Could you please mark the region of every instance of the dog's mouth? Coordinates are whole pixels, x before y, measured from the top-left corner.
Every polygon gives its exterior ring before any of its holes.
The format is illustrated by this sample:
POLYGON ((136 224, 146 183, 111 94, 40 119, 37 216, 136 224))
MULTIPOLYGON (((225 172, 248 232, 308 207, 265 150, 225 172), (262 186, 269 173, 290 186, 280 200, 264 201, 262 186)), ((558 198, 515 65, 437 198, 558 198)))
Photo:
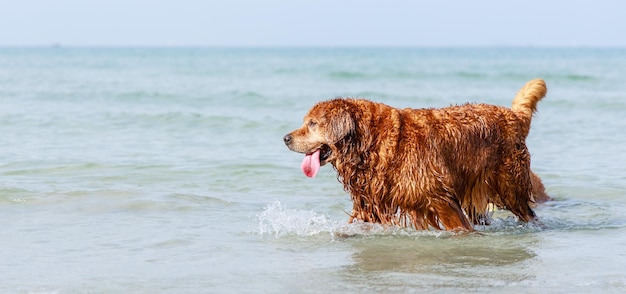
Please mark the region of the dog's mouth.
POLYGON ((323 144, 319 149, 320 151, 320 159, 321 165, 323 165, 327 163, 327 161, 331 155, 332 153, 332 151, 328 145, 323 144))
POLYGON ((302 170, 307 177, 315 177, 321 166, 327 163, 328 159, 332 153, 332 151, 328 145, 324 144, 319 148, 310 153, 307 153, 304 158, 301 165, 302 170))

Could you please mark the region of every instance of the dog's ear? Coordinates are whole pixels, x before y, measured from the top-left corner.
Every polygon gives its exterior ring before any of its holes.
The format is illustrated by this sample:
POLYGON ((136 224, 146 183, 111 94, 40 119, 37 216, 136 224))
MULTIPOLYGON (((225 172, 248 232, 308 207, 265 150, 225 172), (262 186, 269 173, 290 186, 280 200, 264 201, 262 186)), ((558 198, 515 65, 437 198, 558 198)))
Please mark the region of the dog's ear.
POLYGON ((328 128, 327 139, 329 142, 334 144, 350 134, 355 132, 355 122, 347 109, 342 109, 330 116, 328 121, 329 123, 328 128))

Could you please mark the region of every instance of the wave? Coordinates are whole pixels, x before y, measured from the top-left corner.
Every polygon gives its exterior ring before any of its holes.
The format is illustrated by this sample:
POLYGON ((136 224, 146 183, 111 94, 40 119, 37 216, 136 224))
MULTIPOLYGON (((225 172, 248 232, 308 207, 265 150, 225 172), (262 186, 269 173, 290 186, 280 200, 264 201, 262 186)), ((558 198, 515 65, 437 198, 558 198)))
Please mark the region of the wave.
POLYGON ((474 72, 464 71, 461 71, 457 72, 453 75, 461 78, 472 79, 483 79, 489 77, 489 75, 484 73, 474 72))
POLYGON ((229 128, 249 128, 258 125, 258 121, 237 113, 205 113, 190 111, 167 111, 151 113, 143 113, 128 111, 116 113, 107 113, 101 120, 102 123, 107 122, 121 129, 133 128, 152 129, 160 128, 163 130, 194 129, 219 130, 229 128))
MULTIPOLYGON (((449 82, 449 79, 474 80, 481 80, 490 81, 494 80, 525 81, 535 77, 525 72, 498 71, 488 70, 481 71, 465 70, 453 71, 443 70, 439 71, 427 70, 388 70, 382 69, 378 71, 333 71, 327 74, 330 78, 342 80, 384 79, 401 80, 426 80, 437 79, 449 82)), ((595 81, 599 79, 593 75, 569 73, 556 74, 552 73, 540 73, 536 76, 549 80, 580 81, 595 81)))
POLYGON ((215 209, 226 209, 236 204, 231 201, 225 200, 219 197, 204 195, 176 193, 149 199, 142 197, 138 197, 124 201, 120 201, 115 208, 136 213, 143 212, 155 212, 182 211, 187 212, 192 211, 203 210, 208 208, 215 209))
POLYGON ((590 230, 620 228, 626 226, 626 221, 623 217, 623 208, 615 203, 608 203, 597 201, 586 201, 571 199, 557 200, 546 203, 536 210, 540 220, 549 230, 590 230))
POLYGON ((409 80, 426 79, 431 78, 433 74, 431 72, 410 70, 405 70, 389 69, 381 68, 383 69, 360 71, 334 71, 329 73, 328 76, 333 79, 346 80, 374 79, 382 79, 403 80, 407 79, 409 80))
POLYGON ((168 193, 163 195, 133 190, 109 189, 77 190, 61 192, 33 191, 10 188, 0 189, 0 204, 16 204, 26 206, 50 207, 56 210, 77 210, 90 213, 115 212, 141 213, 146 212, 198 211, 207 209, 222 210, 237 205, 237 202, 229 200, 219 196, 188 193, 168 193))
MULTIPOLYGON (((129 91, 117 93, 113 96, 116 98, 127 102, 130 101, 137 102, 147 100, 151 101, 166 100, 170 101, 180 99, 180 95, 173 92, 154 91, 142 90, 136 90, 134 91, 129 91)), ((104 94, 109 94, 108 92, 104 94)))
POLYGON ((0 174, 6 176, 26 176, 49 175, 57 175, 78 174, 91 172, 105 168, 107 166, 95 163, 73 163, 61 162, 54 164, 47 164, 39 162, 24 161, 22 162, 14 162, 5 164, 0 167, 0 174))
POLYGON ((565 80, 572 81, 592 81, 597 80, 597 78, 593 76, 587 75, 569 74, 568 75, 564 75, 561 77, 565 80))
POLYGON ((367 78, 370 76, 362 72, 350 71, 334 71, 329 74, 330 78, 345 79, 360 79, 367 78))
POLYGON ((33 198, 37 196, 37 192, 29 190, 20 188, 0 188, 0 203, 5 204, 17 204, 24 203, 33 198))

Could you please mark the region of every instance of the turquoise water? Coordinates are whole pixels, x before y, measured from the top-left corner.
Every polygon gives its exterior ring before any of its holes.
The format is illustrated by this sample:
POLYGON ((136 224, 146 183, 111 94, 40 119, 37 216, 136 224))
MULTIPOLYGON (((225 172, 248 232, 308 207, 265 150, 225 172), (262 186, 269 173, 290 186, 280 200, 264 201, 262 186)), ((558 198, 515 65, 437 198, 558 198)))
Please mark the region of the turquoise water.
POLYGON ((553 292, 626 291, 626 134, 626 49, 557 49, 521 48, 339 49, 305 48, 288 49, 198 48, 5 48, 0 49, 0 225, 0 293, 91 293, 316 292, 553 292), (534 119, 528 142, 533 166, 555 200, 536 209, 543 225, 521 225, 505 212, 497 212, 493 226, 478 228, 481 234, 460 237, 441 232, 425 232, 361 224, 346 224, 350 201, 330 166, 323 167, 315 179, 306 178, 298 167, 303 156, 286 150, 281 136, 301 125, 303 115, 315 102, 340 96, 364 97, 399 107, 440 107, 468 102, 483 102, 508 106, 517 90, 529 79, 544 77, 549 89, 534 119))

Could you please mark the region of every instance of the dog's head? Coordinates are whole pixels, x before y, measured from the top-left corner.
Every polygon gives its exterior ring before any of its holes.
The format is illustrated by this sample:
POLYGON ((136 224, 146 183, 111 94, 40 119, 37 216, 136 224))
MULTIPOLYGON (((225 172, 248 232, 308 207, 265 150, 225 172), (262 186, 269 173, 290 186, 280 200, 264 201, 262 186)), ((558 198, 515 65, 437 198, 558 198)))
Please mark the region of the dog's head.
POLYGON ((321 166, 336 159, 337 143, 355 131, 355 122, 350 110, 350 102, 344 99, 335 99, 329 101, 321 102, 317 104, 305 115, 302 127, 284 136, 284 141, 288 148, 293 151, 306 154, 301 166, 304 173, 310 177, 314 177, 321 166))

